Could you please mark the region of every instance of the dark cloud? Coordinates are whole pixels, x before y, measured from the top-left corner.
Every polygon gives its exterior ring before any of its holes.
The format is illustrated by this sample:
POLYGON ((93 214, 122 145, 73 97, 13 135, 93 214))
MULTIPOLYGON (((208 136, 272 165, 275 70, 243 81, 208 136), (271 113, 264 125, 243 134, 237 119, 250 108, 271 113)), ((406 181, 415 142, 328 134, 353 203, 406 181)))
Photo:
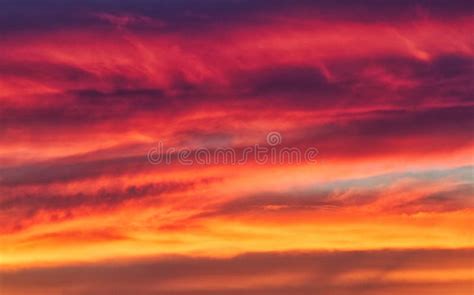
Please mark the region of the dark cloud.
POLYGON ((129 200, 137 200, 149 196, 159 196, 166 193, 186 190, 192 188, 194 184, 193 182, 177 183, 172 182, 170 183, 154 183, 138 186, 133 185, 127 187, 122 190, 115 190, 111 188, 106 188, 99 189, 96 193, 88 194, 79 192, 71 195, 57 195, 49 193, 42 195, 41 193, 32 195, 19 195, 12 198, 3 198, 0 202, 0 211, 15 209, 25 209, 29 211, 46 210, 58 210, 73 209, 79 207, 114 207, 129 200))
POLYGON ((470 82, 474 73, 474 60, 469 56, 459 54, 443 55, 435 56, 431 61, 423 61, 408 57, 395 56, 385 55, 370 57, 329 59, 324 63, 332 78, 328 78, 320 69, 309 65, 276 65, 264 67, 250 71, 236 71, 230 75, 232 83, 227 92, 232 93, 238 93, 243 103, 249 105, 261 103, 259 107, 269 109, 317 111, 326 110, 347 110, 358 108, 391 107, 392 109, 422 107, 427 104, 464 104, 469 101, 470 95, 474 89, 470 82))
POLYGON ((34 223, 49 222, 57 222, 72 219, 86 210, 87 214, 103 212, 114 209, 125 204, 132 201, 151 200, 156 204, 161 202, 160 197, 169 193, 188 191, 203 181, 189 182, 175 182, 153 183, 141 185, 131 185, 123 188, 103 187, 89 193, 77 192, 68 194, 64 193, 52 192, 50 189, 44 188, 37 192, 31 193, 26 193, 19 191, 15 192, 12 196, 3 196, 0 200, 0 219, 3 225, 1 232, 9 232, 23 229, 34 223))
POLYGON ((429 194, 413 201, 405 202, 394 207, 395 210, 412 213, 423 212, 442 212, 474 208, 474 201, 472 197, 474 190, 474 185, 470 183, 464 183, 453 186, 453 188, 441 190, 437 192, 429 194))
POLYGON ((12 61, 0 60, 0 77, 7 79, 17 78, 35 81, 40 81, 44 83, 49 83, 62 86, 66 83, 73 85, 79 81, 82 82, 92 82, 98 78, 96 75, 86 70, 71 65, 56 63, 33 61, 20 61, 14 62, 12 61))
POLYGON ((89 161, 71 162, 58 161, 54 160, 45 162, 5 168, 0 169, 0 184, 4 186, 14 186, 30 184, 44 184, 60 182, 66 182, 71 180, 84 179, 88 179, 100 176, 105 174, 112 175, 117 175, 127 173, 136 173, 140 171, 145 172, 148 166, 148 169, 153 168, 148 162, 146 158, 146 151, 143 155, 137 156, 124 156, 107 159, 101 159, 89 161))
POLYGON ((68 128, 91 127, 97 127, 101 125, 135 118, 145 113, 150 116, 157 113, 163 118, 168 118, 175 116, 184 111, 177 107, 177 103, 173 97, 166 97, 163 90, 156 88, 146 88, 118 89, 108 92, 92 89, 68 90, 61 94, 35 95, 34 100, 52 101, 51 103, 38 105, 33 104, 29 107, 19 107, 15 105, 5 105, 0 110, 0 132, 13 132, 19 129, 27 131, 33 128, 40 132, 48 132, 49 128, 64 130, 68 128))
MULTIPOLYGON (((166 119, 170 122, 179 115, 202 111, 232 110, 234 115, 263 110, 281 113, 292 110, 320 112, 330 110, 336 115, 360 108, 381 108, 390 110, 421 111, 421 117, 435 111, 423 110, 428 105, 447 105, 453 108, 438 111, 440 116, 454 111, 455 106, 461 107, 470 103, 473 87, 470 79, 474 74, 474 61, 470 56, 454 55, 439 55, 431 61, 426 62, 404 57, 375 57, 371 59, 345 59, 328 62, 327 67, 335 78, 330 80, 316 67, 305 65, 280 65, 268 66, 252 71, 236 69, 226 75, 230 85, 223 87, 218 81, 204 80, 200 83, 188 81, 179 71, 167 73, 172 83, 165 87, 145 87, 140 79, 112 71, 99 79, 111 90, 105 91, 95 87, 97 77, 81 69, 69 65, 28 63, 14 64, 8 63, 0 67, 0 75, 13 75, 18 78, 35 79, 39 82, 53 85, 61 85, 63 91, 57 94, 37 94, 29 98, 35 101, 57 101, 58 103, 38 104, 33 103, 27 108, 6 102, 0 109, 0 132, 7 136, 19 130, 30 131, 34 129, 40 134, 60 129, 64 131, 68 127, 92 127, 144 116, 166 119), (379 72, 369 75, 365 73, 374 69, 379 72), (77 89, 77 85, 89 85, 89 87, 77 89)), ((462 123, 470 111, 458 111, 462 123)), ((453 124, 452 118, 440 117, 444 124, 453 124)), ((385 113, 389 117, 396 113, 385 113)), ((409 118, 413 122, 419 119, 409 118)))
POLYGON ((315 95, 323 97, 321 99, 330 104, 330 99, 338 99, 333 96, 342 94, 341 86, 336 83, 330 83, 320 71, 314 67, 302 66, 277 66, 267 68, 251 73, 241 73, 247 83, 241 87, 245 90, 249 86, 251 95, 264 96, 268 96, 273 98, 282 96, 294 98, 296 104, 310 95, 312 99, 315 95))
POLYGON ((257 97, 266 103, 272 101, 267 107, 279 107, 289 109, 308 110, 345 109, 361 107, 384 107, 391 106, 395 108, 415 107, 430 103, 443 103, 459 104, 467 102, 469 95, 474 89, 470 82, 474 73, 474 60, 470 56, 452 54, 436 56, 432 61, 422 61, 412 58, 397 56, 380 56, 369 58, 343 58, 335 60, 327 60, 326 67, 333 77, 329 79, 317 68, 309 66, 296 65, 274 66, 256 70, 252 72, 236 72, 233 91, 249 98, 257 97))
POLYGON ((451 150, 451 151, 466 148, 472 143, 471 131, 474 125, 474 107, 467 106, 465 107, 455 107, 420 109, 396 111, 377 111, 346 118, 341 117, 333 122, 325 124, 318 124, 311 127, 295 130, 295 134, 300 134, 299 141, 292 143, 296 146, 316 146, 320 152, 320 158, 333 159, 350 157, 355 160, 367 157, 376 157, 382 155, 403 155, 407 156, 419 154, 434 154, 451 150))
POLYGON ((342 190, 336 190, 330 191, 316 190, 296 191, 276 193, 261 193, 251 196, 243 197, 227 202, 195 216, 192 218, 201 218, 205 217, 225 215, 238 217, 242 214, 270 214, 310 210, 316 212, 322 210, 336 210, 339 208, 346 208, 352 206, 360 206, 371 202, 377 199, 378 192, 372 191, 369 187, 365 190, 354 191, 342 190))
MULTIPOLYGON (((121 146, 98 150, 87 153, 44 161, 0 168, 0 188, 12 188, 31 185, 45 185, 57 183, 66 183, 70 181, 93 179, 103 176, 136 175, 154 172, 159 173, 170 173, 179 169, 188 168, 191 170, 200 168, 195 166, 185 166, 181 165, 177 158, 177 153, 170 153, 170 162, 164 161, 158 165, 151 164, 147 159, 147 155, 150 149, 158 147, 154 144, 139 144, 128 146, 121 146)), ((195 154, 190 154, 189 159, 195 158, 195 154)), ((209 144, 209 138, 206 138, 206 143, 209 144)), ((162 156, 168 156, 167 153, 162 156)))
POLYGON ((429 294, 442 294, 446 291, 458 289, 463 294, 469 294, 470 282, 464 279, 440 281, 434 278, 421 281, 403 281, 383 280, 395 272, 401 273, 409 271, 431 271, 469 270, 473 262, 473 249, 441 250, 421 250, 410 250, 355 251, 341 252, 296 252, 247 254, 225 259, 178 257, 153 258, 133 261, 109 262, 91 264, 27 269, 1 272, 3 290, 7 292, 15 292, 34 294, 45 292, 49 294, 110 294, 186 294, 190 295, 207 294, 292 294, 307 294, 317 292, 328 292, 339 295, 346 294, 418 294, 422 293, 429 294), (268 286, 255 280, 253 285, 237 285, 233 282, 244 282, 248 279, 263 277, 269 278, 289 273, 302 275, 302 279, 296 284, 284 281, 274 286, 268 286), (344 281, 343 276, 358 274, 371 273, 354 281, 344 281), (208 281, 215 282, 215 286, 211 288, 205 286, 208 281))
MULTIPOLYGON (((383 1, 371 0, 351 1, 347 0, 335 2, 329 0, 309 1, 272 0, 256 1, 247 0, 231 1, 207 0, 203 1, 190 0, 168 1, 155 1, 143 0, 115 2, 110 0, 98 1, 89 0, 83 1, 75 1, 45 0, 41 1, 27 0, 8 0, 2 2, 2 10, 0 14, 0 21, 2 32, 15 32, 27 30, 33 31, 40 30, 55 30, 74 27, 101 26, 108 25, 96 17, 92 13, 104 12, 119 15, 141 15, 161 20, 168 25, 163 30, 196 30, 238 23, 262 22, 266 20, 262 15, 272 16, 273 14, 284 13, 289 17, 297 18, 303 16, 310 18, 329 19, 371 22, 406 21, 426 17, 449 19, 455 17, 469 16, 473 8, 472 1, 461 0, 448 2, 439 0, 395 1, 383 1)), ((137 29, 148 29, 138 24, 132 24, 137 29)))
POLYGON ((396 137, 413 136, 441 136, 447 134, 465 136, 464 130, 471 129, 474 125, 474 120, 472 114, 474 114, 474 107, 458 107, 436 108, 423 110, 406 111, 389 113, 385 113, 383 117, 377 118, 370 120, 354 122, 353 127, 347 126, 350 131, 353 128, 355 134, 371 137, 385 137, 392 136, 396 137))

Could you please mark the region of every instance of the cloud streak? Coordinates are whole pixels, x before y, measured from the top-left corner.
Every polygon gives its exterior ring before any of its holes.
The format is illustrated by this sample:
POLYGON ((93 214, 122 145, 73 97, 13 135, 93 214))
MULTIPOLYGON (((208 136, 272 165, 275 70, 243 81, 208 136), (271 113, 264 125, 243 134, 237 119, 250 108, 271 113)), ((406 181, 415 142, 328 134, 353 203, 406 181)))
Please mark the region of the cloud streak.
POLYGON ((108 292, 127 294, 132 291, 141 294, 236 294, 243 292, 250 294, 306 294, 310 292, 325 290, 338 294, 353 294, 354 290, 361 294, 370 294, 406 292, 413 294, 420 292, 439 294, 447 290, 457 290, 458 294, 469 294, 471 289, 469 272, 472 262, 472 249, 452 250, 421 250, 399 250, 340 252, 315 252, 251 253, 229 258, 181 257, 154 258, 136 261, 124 261, 11 271, 2 272, 3 288, 11 294, 32 291, 59 294, 66 291, 70 294, 101 294, 108 292), (449 271, 457 275, 449 277, 439 276, 439 271, 449 271))

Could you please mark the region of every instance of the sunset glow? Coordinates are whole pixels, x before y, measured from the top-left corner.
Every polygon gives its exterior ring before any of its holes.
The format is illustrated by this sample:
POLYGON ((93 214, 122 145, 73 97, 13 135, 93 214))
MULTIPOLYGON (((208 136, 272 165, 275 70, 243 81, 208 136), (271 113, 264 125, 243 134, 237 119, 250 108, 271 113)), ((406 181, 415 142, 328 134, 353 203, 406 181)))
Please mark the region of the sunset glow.
POLYGON ((435 294, 473 295, 474 211, 473 180, 474 74, 473 3, 469 1, 293 1, 137 0, 113 1, 7 0, 0 3, 0 294, 171 294, 186 295, 435 294), (245 160, 230 162, 228 157, 245 156, 245 160), (267 151, 259 155, 252 148, 267 151))

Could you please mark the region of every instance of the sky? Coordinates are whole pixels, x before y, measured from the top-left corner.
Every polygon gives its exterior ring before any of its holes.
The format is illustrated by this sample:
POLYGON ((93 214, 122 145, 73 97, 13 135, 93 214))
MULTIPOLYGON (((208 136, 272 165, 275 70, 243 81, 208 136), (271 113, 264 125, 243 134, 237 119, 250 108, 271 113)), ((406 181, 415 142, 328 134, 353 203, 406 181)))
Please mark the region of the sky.
POLYGON ((5 295, 64 294, 214 295, 403 294, 473 294, 474 239, 473 150, 474 5, 472 1, 401 1, 179 0, 82 0, 0 0, 0 293, 5 295), (239 163, 214 157, 218 150, 230 151, 238 158, 257 147, 264 150, 265 162, 252 152, 239 163))

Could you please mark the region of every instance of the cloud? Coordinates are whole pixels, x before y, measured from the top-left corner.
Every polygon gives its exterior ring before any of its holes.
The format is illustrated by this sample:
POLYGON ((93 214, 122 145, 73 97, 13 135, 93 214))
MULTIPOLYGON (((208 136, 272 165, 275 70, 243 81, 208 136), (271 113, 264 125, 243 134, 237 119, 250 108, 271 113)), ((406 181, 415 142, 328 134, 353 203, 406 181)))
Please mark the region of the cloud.
POLYGON ((66 4, 58 0, 48 0, 40 3, 30 0, 6 1, 0 17, 3 32, 17 32, 21 30, 43 31, 54 30, 60 28, 72 28, 92 26, 100 27, 109 23, 104 21, 104 14, 115 20, 111 25, 115 25, 117 21, 127 19, 126 24, 138 28, 147 29, 148 22, 131 22, 130 19, 157 19, 166 24, 165 30, 170 31, 185 30, 192 31, 219 26, 253 22, 258 23, 264 22, 267 18, 276 17, 284 13, 289 17, 295 17, 301 15, 311 18, 366 22, 398 22, 425 18, 446 19, 470 16, 468 12, 472 6, 472 2, 463 0, 446 2, 429 0, 420 0, 415 3, 408 1, 385 1, 367 0, 354 2, 350 1, 340 1, 336 3, 327 0, 294 2, 288 0, 268 1, 233 1, 229 3, 214 0, 198 1, 193 0, 179 1, 179 3, 139 1, 126 1, 119 4, 108 1, 71 1, 66 4))
POLYGON ((474 208, 474 202, 471 196, 474 189, 474 185, 470 183, 461 183, 451 188, 428 194, 417 199, 396 205, 394 209, 406 212, 427 212, 440 211, 461 210, 467 208, 474 208))
POLYGON ((25 165, 21 167, 8 167, 1 170, 1 176, 0 180, 2 185, 7 186, 13 186, 31 184, 44 184, 58 182, 65 182, 84 178, 88 179, 106 174, 113 175, 154 168, 148 162, 144 154, 139 156, 119 157, 108 159, 97 159, 90 161, 69 162, 57 161, 48 161, 44 163, 37 163, 25 165))
MULTIPOLYGON (((116 209, 125 207, 131 203, 135 204, 145 201, 157 208, 161 202, 170 205, 164 201, 169 194, 191 191, 200 185, 205 185, 216 180, 210 179, 202 179, 194 181, 148 183, 118 187, 118 184, 114 187, 106 186, 89 191, 81 192, 79 188, 70 193, 57 191, 50 187, 44 186, 37 190, 30 191, 26 190, 15 190, 9 195, 5 194, 0 200, 0 218, 3 224, 2 232, 15 232, 27 229, 31 226, 42 224, 65 222, 87 216, 106 214, 116 209)), ((142 204, 139 206, 148 206, 142 204)))
POLYGON ((130 200, 135 200, 149 196, 158 196, 165 193, 187 190, 193 186, 193 183, 150 183, 150 184, 139 186, 132 185, 127 187, 123 190, 115 190, 99 189, 95 195, 87 195, 83 193, 79 193, 72 195, 54 195, 48 194, 43 196, 36 194, 34 196, 28 195, 15 196, 14 198, 5 198, 0 203, 1 210, 22 209, 28 209, 28 211, 45 210, 58 210, 71 209, 84 206, 100 208, 105 206, 112 208, 123 202, 130 200))
POLYGON ((384 174, 362 178, 349 179, 320 183, 316 180, 312 183, 299 187, 294 186, 289 191, 266 191, 242 196, 229 200, 225 200, 209 206, 201 213, 190 218, 197 219, 216 218, 224 216, 235 217, 250 215, 261 215, 270 216, 274 215, 295 214, 299 212, 309 212, 320 213, 325 211, 335 213, 339 210, 345 212, 362 210, 373 207, 378 208, 372 213, 377 214, 384 212, 393 212, 405 214, 416 214, 422 212, 447 212, 474 208, 474 204, 470 197, 474 188, 469 179, 472 167, 460 167, 453 169, 384 174), (410 198, 397 198, 397 195, 409 194, 410 198), (422 189, 431 185, 433 189, 422 189))
POLYGON ((472 263, 472 249, 443 250, 419 249, 410 250, 353 251, 349 252, 285 252, 251 253, 229 258, 179 257, 149 258, 141 260, 100 262, 91 264, 24 269, 13 271, 5 270, 1 272, 3 290, 11 294, 27 293, 36 294, 43 292, 50 294, 101 294, 105 293, 128 294, 132 291, 136 294, 242 294, 308 294, 308 292, 326 291, 336 295, 351 294, 355 291, 359 294, 396 294, 400 292, 411 294, 443 292, 447 290, 458 290, 457 294, 467 294, 471 291, 469 271, 472 263), (444 276, 451 272, 456 275, 444 276))

